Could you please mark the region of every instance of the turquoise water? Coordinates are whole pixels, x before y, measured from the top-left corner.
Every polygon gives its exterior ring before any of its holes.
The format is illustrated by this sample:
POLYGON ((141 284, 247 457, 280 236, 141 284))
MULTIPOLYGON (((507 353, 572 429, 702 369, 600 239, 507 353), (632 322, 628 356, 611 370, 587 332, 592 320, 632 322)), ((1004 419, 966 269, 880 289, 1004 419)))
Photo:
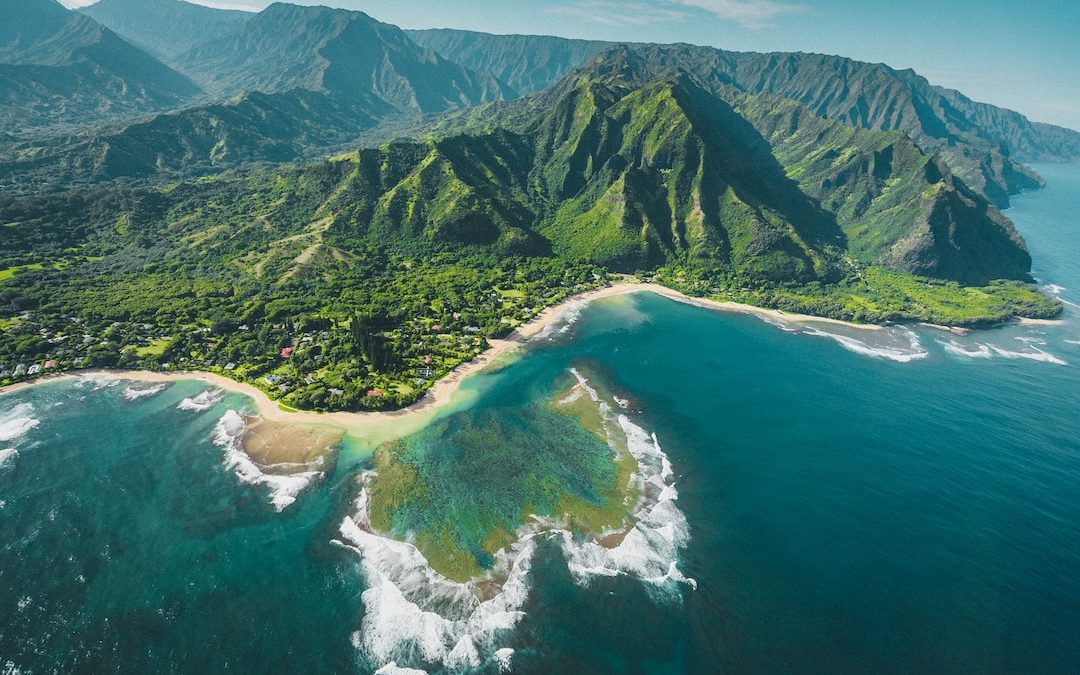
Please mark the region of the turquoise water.
MULTIPOLYGON (((678 549, 678 567, 693 583, 643 581, 633 574, 583 577, 566 561, 574 546, 540 537, 528 574, 522 617, 477 648, 482 671, 495 673, 504 661, 516 672, 819 672, 1080 673, 1080 309, 1068 306, 1065 325, 1012 327, 960 336, 921 327, 870 333, 829 326, 772 325, 754 317, 711 312, 646 294, 596 302, 567 329, 503 370, 469 380, 475 403, 446 423, 460 429, 504 413, 516 422, 510 445, 485 444, 481 463, 465 443, 451 443, 470 469, 470 500, 483 500, 484 477, 500 476, 501 460, 551 444, 528 442, 522 410, 566 378, 570 366, 585 364, 626 402, 626 416, 652 433, 671 464, 689 539, 678 549)), ((246 484, 225 464, 226 448, 214 443, 216 426, 227 410, 245 408, 243 398, 228 396, 202 412, 176 408, 206 386, 182 382, 144 399, 125 401, 123 383, 82 382, 47 385, 0 398, 0 672, 369 672, 386 664, 363 649, 365 620, 387 607, 366 591, 375 585, 360 556, 341 542, 343 519, 356 512, 357 472, 371 468, 365 448, 348 448, 332 471, 279 513, 267 486, 246 484)), ((1039 166, 1050 187, 1018 198, 1009 213, 1028 240, 1039 280, 1069 303, 1080 300, 1080 167, 1039 166)), ((405 643, 388 647, 398 665, 438 670, 445 656, 405 643)), ((387 619, 405 637, 418 617, 403 610, 387 619)), ((463 480, 458 469, 440 474, 450 491, 463 480)))

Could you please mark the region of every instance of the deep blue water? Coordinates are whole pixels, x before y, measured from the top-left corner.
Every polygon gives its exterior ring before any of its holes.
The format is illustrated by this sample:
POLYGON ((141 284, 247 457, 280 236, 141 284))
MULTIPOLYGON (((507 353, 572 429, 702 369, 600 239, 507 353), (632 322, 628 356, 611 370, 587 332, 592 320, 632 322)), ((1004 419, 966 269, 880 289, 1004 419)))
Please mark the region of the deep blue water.
MULTIPOLYGON (((698 583, 661 597, 635 578, 598 578, 585 586, 574 582, 557 550, 535 558, 524 617, 509 639, 514 672, 817 672, 1080 673, 1080 343, 1079 310, 1069 306, 1065 325, 1010 327, 960 337, 926 328, 874 334, 831 327, 776 327, 757 318, 697 309, 649 294, 597 302, 585 310, 564 339, 539 346, 512 366, 468 381, 473 415, 518 408, 542 394, 574 364, 588 363, 624 395, 672 461, 690 538, 681 555, 680 570, 698 583)), ((350 637, 363 623, 365 582, 356 554, 331 543, 356 494, 352 474, 368 464, 366 447, 346 446, 334 472, 280 514, 271 507, 265 487, 245 485, 223 463, 223 449, 210 441, 225 410, 244 408, 244 400, 230 396, 203 414, 175 409, 178 402, 206 388, 194 382, 174 385, 157 396, 129 403, 122 388, 83 383, 42 386, 0 398, 1 450, 12 448, 0 469, 0 672, 162 672, 370 672, 350 637)), ((1070 303, 1080 301, 1080 166, 1038 166, 1049 187, 1017 198, 1009 213, 1030 243, 1037 277, 1070 303)))

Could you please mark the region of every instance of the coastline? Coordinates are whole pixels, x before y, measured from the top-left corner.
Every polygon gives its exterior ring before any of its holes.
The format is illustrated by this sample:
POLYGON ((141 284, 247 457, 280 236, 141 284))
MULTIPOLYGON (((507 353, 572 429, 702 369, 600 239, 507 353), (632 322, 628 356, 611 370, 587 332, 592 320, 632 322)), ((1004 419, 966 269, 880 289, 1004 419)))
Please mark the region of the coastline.
POLYGON ((237 381, 219 374, 200 371, 89 370, 49 375, 30 381, 0 387, 0 396, 33 386, 70 379, 87 374, 105 374, 122 379, 154 383, 169 383, 181 381, 201 381, 223 390, 244 395, 253 400, 257 414, 267 421, 335 425, 354 433, 366 427, 404 422, 441 409, 448 405, 463 380, 491 366, 494 362, 525 344, 557 320, 572 306, 586 304, 599 299, 635 293, 650 292, 684 304, 718 311, 758 315, 786 322, 801 323, 809 322, 826 323, 871 331, 883 330, 883 326, 851 323, 835 319, 790 313, 733 302, 691 297, 669 288, 653 283, 616 283, 604 287, 577 294, 545 309, 530 321, 517 328, 506 338, 488 340, 490 347, 474 359, 461 364, 433 386, 420 401, 408 407, 394 411, 350 412, 329 412, 295 411, 283 409, 263 391, 251 384, 237 381))

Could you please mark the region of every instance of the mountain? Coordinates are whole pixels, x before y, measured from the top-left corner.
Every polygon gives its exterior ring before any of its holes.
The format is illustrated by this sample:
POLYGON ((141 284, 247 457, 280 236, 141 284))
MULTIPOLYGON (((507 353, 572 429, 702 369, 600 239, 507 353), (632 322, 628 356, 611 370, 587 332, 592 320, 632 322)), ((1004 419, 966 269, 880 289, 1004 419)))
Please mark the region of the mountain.
POLYGON ((41 131, 46 128, 70 128, 172 108, 197 95, 200 91, 195 84, 88 17, 69 11, 54 0, 2 0, 4 19, 0 24, 0 130, 10 133, 41 131))
MULTIPOLYGON (((1009 194, 1041 186, 1041 179, 1020 162, 1045 161, 1074 161, 1080 158, 1080 133, 1056 126, 1032 122, 1019 113, 972 101, 955 91, 935 86, 911 70, 898 71, 882 64, 870 64, 836 56, 795 53, 741 53, 688 45, 629 45, 649 61, 683 68, 710 82, 734 86, 746 92, 771 94, 799 101, 818 115, 873 130, 900 130, 909 134, 924 151, 939 152, 959 175, 1001 207, 1007 205, 1009 194)), ((501 36, 450 30, 410 31, 415 42, 436 49, 447 58, 495 73, 513 86, 531 91, 542 90, 611 45, 605 43, 536 36, 501 36), (538 76, 524 83, 515 74, 534 73, 538 76)))
POLYGON ((317 155, 322 151, 354 142, 360 134, 378 122, 374 114, 341 104, 323 94, 301 90, 275 94, 249 93, 224 102, 198 106, 173 113, 161 114, 132 124, 69 138, 57 153, 54 148, 33 144, 13 147, 14 159, 0 164, 0 183, 24 181, 43 170, 52 186, 90 183, 122 177, 146 177, 165 172, 204 173, 223 166, 260 162, 283 163, 317 155))
POLYGON ((615 45, 611 42, 569 39, 551 36, 513 35, 498 35, 454 29, 405 30, 408 36, 418 44, 433 50, 454 62, 476 71, 490 73, 522 96, 545 90, 574 70, 582 66, 598 53, 615 45))
MULTIPOLYGON (((154 175, 171 171, 197 171, 241 163, 290 161, 353 142, 363 131, 383 122, 414 119, 509 96, 509 90, 489 75, 479 75, 412 43, 398 28, 374 20, 360 12, 277 4, 251 17, 226 37, 194 49, 179 58, 191 75, 220 96, 236 90, 220 102, 204 104, 133 123, 39 143, 10 146, 5 153, 9 160, 0 163, 0 179, 26 184, 30 177, 52 185, 154 175)), ((151 9, 162 2, 180 3, 175 0, 154 0, 151 9)))
POLYGON ((102 0, 77 11, 106 26, 126 40, 152 54, 167 64, 182 71, 184 66, 176 57, 190 50, 193 45, 221 40, 254 15, 250 12, 217 9, 178 0, 102 0))
POLYGON ((415 44, 397 27, 376 21, 362 12, 274 3, 219 39, 203 42, 176 58, 182 69, 211 91, 228 94, 252 91, 271 93, 301 89, 326 93, 342 101, 381 102, 402 113, 430 114, 501 98, 511 92, 490 75, 475 73, 415 44))
MULTIPOLYGON (((514 179, 529 187, 520 203, 531 205, 536 229, 559 254, 623 268, 649 268, 674 259, 688 259, 732 273, 773 281, 826 279, 845 274, 845 260, 977 284, 993 278, 1025 278, 1031 263, 1022 240, 998 209, 957 177, 939 157, 923 152, 905 133, 868 131, 819 117, 790 99, 750 94, 683 70, 658 66, 626 46, 605 52, 584 69, 541 96, 461 114, 457 123, 446 123, 440 134, 452 140, 463 129, 485 139, 509 132, 521 134, 534 154, 528 170, 514 179)), ((499 158, 472 172, 476 175, 499 174, 495 166, 514 166, 510 158, 499 158)), ((499 185, 498 195, 518 194, 514 184, 499 185)))
MULTIPOLYGON (((274 193, 291 184, 288 223, 314 223, 304 241, 342 254, 311 260, 326 275, 351 256, 385 245, 419 252, 471 246, 495 256, 552 256, 628 272, 674 266, 736 285, 835 283, 872 266, 977 285, 997 279, 1027 279, 1031 259, 1010 222, 935 156, 923 152, 905 133, 863 130, 820 117, 789 99, 745 93, 732 86, 717 94, 691 73, 652 66, 631 49, 608 52, 543 95, 463 113, 425 141, 394 143, 279 172, 229 175, 205 185, 228 215, 240 222, 277 221, 274 193)), ((146 199, 167 216, 162 233, 204 241, 197 213, 199 184, 192 183, 176 194, 187 195, 183 210, 172 204, 172 191, 146 199)))

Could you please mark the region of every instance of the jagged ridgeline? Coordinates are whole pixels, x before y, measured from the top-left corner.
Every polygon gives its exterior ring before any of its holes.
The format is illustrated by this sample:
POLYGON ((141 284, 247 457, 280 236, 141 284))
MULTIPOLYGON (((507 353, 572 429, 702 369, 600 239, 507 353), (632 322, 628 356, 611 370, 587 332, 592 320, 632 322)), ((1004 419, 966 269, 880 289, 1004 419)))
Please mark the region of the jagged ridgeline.
POLYGON ((492 245, 507 253, 546 254, 591 261, 621 271, 649 270, 674 261, 763 282, 835 281, 868 263, 976 285, 994 279, 1024 279, 1031 264, 1022 239, 993 205, 958 179, 939 158, 922 152, 904 133, 861 130, 818 117, 791 100, 729 90, 713 94, 686 71, 650 68, 628 50, 610 52, 542 97, 482 108, 443 123, 429 142, 390 145, 334 158, 318 171, 332 170, 341 177, 324 209, 333 215, 332 232, 348 238, 418 238, 451 243, 492 245))

